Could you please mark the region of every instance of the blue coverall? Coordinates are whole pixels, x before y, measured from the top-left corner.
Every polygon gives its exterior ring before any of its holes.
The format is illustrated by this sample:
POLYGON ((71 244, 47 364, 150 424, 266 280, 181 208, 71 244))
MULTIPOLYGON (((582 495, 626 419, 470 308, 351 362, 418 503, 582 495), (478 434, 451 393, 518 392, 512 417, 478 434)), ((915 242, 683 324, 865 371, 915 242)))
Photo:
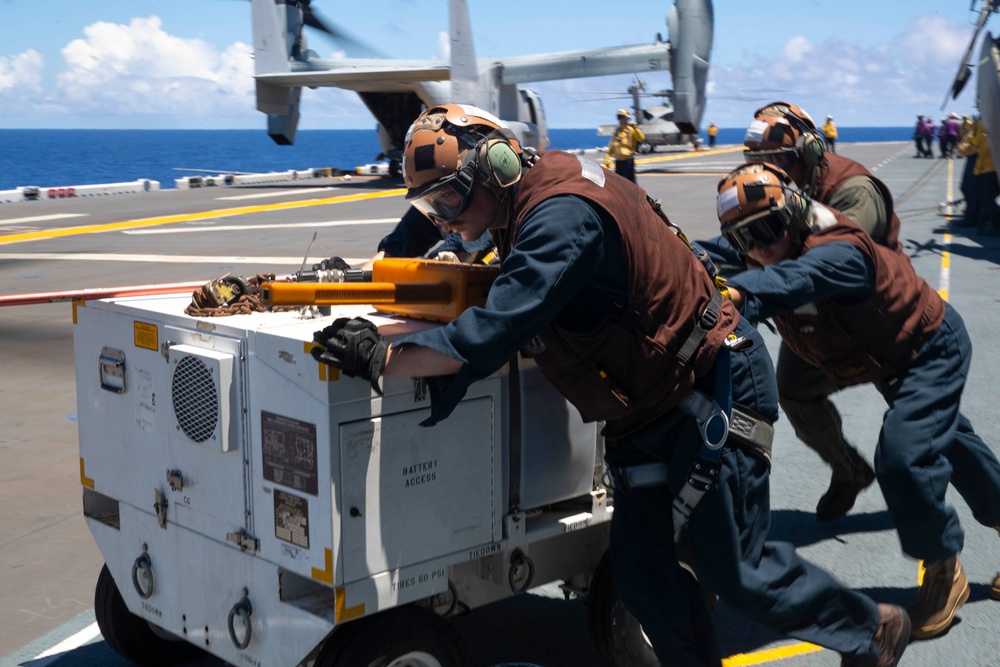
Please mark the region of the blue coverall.
MULTIPOLYGON (((419 344, 464 362, 457 375, 431 379, 432 422, 445 418, 460 401, 469 384, 498 370, 552 320, 574 330, 591 330, 616 311, 615 303, 626 303, 626 271, 616 227, 581 198, 561 195, 541 202, 523 221, 516 244, 503 260, 501 273, 492 287, 485 308, 473 308, 445 326, 413 335, 394 345, 419 344)), ((702 499, 689 524, 692 547, 706 582, 729 604, 772 629, 849 654, 878 655, 872 639, 880 617, 875 602, 842 586, 823 570, 799 557, 791 544, 766 541, 769 525, 768 465, 741 449, 725 446, 717 488, 702 499)), ((671 500, 683 481, 701 441, 692 419, 675 409, 633 435, 607 443, 607 460, 615 466, 660 461, 669 464, 670 486, 616 491, 611 543, 612 572, 617 593, 640 622, 664 665, 720 665, 711 616, 698 586, 677 563, 672 535, 671 500)), ((761 338, 748 322, 740 321, 736 333, 753 342, 749 349, 731 352, 733 400, 772 420, 777 417, 777 396, 772 364, 761 338)), ((698 386, 711 394, 715 377, 711 374, 698 386)))
MULTIPOLYGON (((945 318, 939 329, 920 349, 909 367, 894 380, 875 384, 888 404, 875 453, 874 467, 890 513, 897 528, 903 552, 915 558, 938 562, 962 551, 964 535, 955 509, 944 501, 948 482, 953 484, 982 525, 1000 526, 1000 463, 960 410, 960 401, 971 362, 972 346, 960 313, 945 302, 945 318)), ((806 304, 834 298, 855 302, 868 296, 876 282, 872 267, 862 251, 848 243, 836 242, 814 247, 797 258, 758 270, 745 271, 729 279, 729 284, 744 291, 743 316, 754 323, 806 304)))

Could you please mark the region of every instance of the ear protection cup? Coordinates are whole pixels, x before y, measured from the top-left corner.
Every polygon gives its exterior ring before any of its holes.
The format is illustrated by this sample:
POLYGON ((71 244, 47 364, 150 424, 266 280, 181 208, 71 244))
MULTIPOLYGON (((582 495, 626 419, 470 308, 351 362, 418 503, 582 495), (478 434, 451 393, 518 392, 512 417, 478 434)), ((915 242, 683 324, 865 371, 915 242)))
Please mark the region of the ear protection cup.
POLYGON ((522 163, 520 158, 508 141, 502 138, 493 138, 481 142, 476 150, 478 170, 485 176, 485 185, 503 189, 510 187, 519 182, 522 172, 522 163))
POLYGON ((820 164, 825 154, 825 143, 822 137, 814 131, 800 128, 801 134, 795 145, 798 156, 808 166, 812 168, 820 164))

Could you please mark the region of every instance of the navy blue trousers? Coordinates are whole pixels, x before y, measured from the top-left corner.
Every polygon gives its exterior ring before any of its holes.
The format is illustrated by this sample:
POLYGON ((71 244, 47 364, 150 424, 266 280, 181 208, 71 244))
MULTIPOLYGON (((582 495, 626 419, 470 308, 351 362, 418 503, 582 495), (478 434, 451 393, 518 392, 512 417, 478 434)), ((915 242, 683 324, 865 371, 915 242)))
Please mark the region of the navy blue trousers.
MULTIPOLYGON (((879 619, 876 604, 869 598, 842 586, 827 572, 800 557, 791 544, 766 540, 770 525, 769 472, 767 464, 739 448, 724 446, 717 488, 704 496, 689 522, 689 536, 701 577, 727 604, 773 630, 847 654, 877 655, 872 639, 879 619)), ((611 560, 613 580, 619 597, 641 624, 662 664, 681 667, 722 664, 710 613, 696 581, 678 565, 673 538, 671 505, 674 493, 681 487, 701 442, 693 420, 676 410, 635 435, 608 444, 607 458, 610 465, 626 465, 657 460, 667 463, 670 471, 670 485, 615 491, 611 537, 611 560)), ((741 319, 736 332, 755 342, 751 349, 731 352, 733 400, 771 419, 777 419, 777 392, 771 358, 757 331, 741 319)), ((699 388, 711 392, 711 384, 699 388)))
POLYGON ((898 532, 903 552, 910 556, 931 561, 943 560, 962 551, 964 535, 955 509, 944 500, 950 482, 970 507, 976 520, 989 527, 1000 526, 1000 463, 992 451, 974 431, 971 423, 960 411, 960 401, 971 362, 972 346, 961 315, 946 303, 946 316, 940 328, 923 346, 909 368, 894 385, 879 387, 889 406, 884 416, 874 460, 877 477, 898 532))

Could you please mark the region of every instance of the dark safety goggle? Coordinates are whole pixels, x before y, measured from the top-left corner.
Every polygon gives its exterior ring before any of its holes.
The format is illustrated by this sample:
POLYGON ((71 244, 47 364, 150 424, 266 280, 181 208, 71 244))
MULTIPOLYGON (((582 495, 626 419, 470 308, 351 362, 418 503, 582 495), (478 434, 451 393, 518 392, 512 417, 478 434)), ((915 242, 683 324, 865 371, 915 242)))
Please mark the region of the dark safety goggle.
POLYGON ((787 209, 783 207, 769 212, 738 227, 723 230, 722 234, 741 254, 745 255, 755 246, 769 246, 781 240, 788 225, 788 214, 787 209))
POLYGON ((460 170, 442 179, 427 191, 421 195, 412 199, 411 204, 429 218, 437 225, 451 223, 463 214, 468 208, 471 203, 474 178, 464 170, 460 170))

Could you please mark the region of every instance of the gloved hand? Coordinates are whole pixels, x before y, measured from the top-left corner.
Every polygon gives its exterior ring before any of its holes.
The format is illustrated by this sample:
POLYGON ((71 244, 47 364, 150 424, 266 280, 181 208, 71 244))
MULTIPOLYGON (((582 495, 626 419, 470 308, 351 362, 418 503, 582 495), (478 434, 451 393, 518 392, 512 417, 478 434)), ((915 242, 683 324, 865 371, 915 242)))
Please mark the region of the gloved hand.
POLYGON ((435 255, 434 260, 454 263, 458 263, 461 261, 458 256, 454 252, 448 251, 441 251, 435 255))
POLYGON ((323 260, 319 263, 313 265, 312 269, 315 271, 320 270, 329 270, 334 269, 342 271, 351 269, 351 266, 338 256, 334 256, 323 260))
POLYGON ((321 346, 312 349, 311 354, 316 360, 338 368, 350 377, 361 377, 369 380, 373 389, 381 396, 383 392, 377 383, 385 365, 388 346, 373 323, 362 318, 338 318, 333 324, 314 334, 314 342, 321 346))

